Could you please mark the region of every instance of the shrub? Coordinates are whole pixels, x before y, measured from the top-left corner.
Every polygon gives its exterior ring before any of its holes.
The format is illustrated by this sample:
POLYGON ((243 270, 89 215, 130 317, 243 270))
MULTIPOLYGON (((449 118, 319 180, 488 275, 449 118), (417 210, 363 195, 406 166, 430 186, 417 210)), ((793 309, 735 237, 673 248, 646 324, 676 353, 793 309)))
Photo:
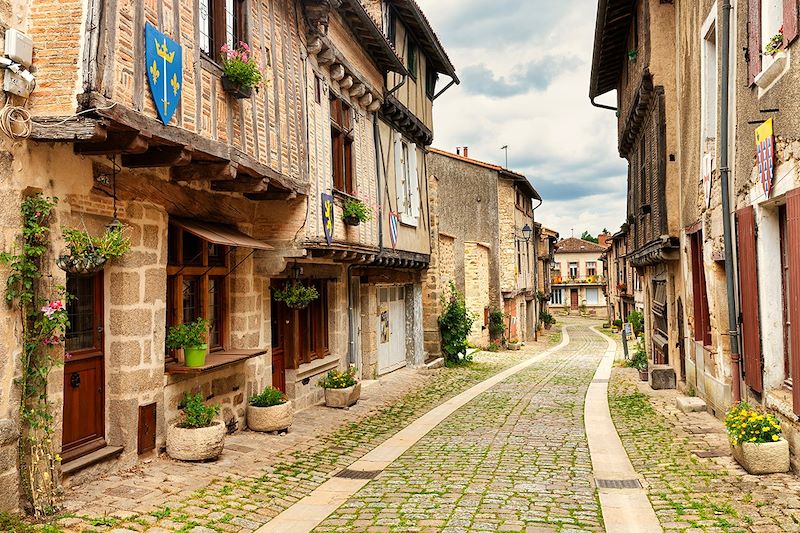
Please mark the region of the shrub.
POLYGON ((250 47, 245 42, 240 42, 236 48, 232 49, 226 44, 220 49, 221 55, 221 61, 224 75, 233 83, 244 89, 259 88, 262 84, 262 74, 255 59, 251 53, 250 47))
POLYGON ((627 320, 632 326, 635 335, 641 335, 644 331, 644 318, 643 314, 639 311, 634 310, 628 315, 627 320))
POLYGON ((372 210, 363 202, 357 199, 347 198, 343 201, 342 214, 342 219, 352 218, 356 218, 362 223, 370 220, 372 216, 372 210))
POLYGON ((442 306, 443 310, 438 320, 442 342, 442 350, 447 364, 457 364, 468 361, 467 353, 468 345, 467 339, 476 318, 467 308, 463 295, 459 293, 453 281, 451 281, 449 287, 449 293, 442 296, 442 306))
POLYGON ((319 385, 324 389, 342 389, 350 387, 357 383, 356 374, 356 368, 352 367, 343 372, 336 370, 331 370, 324 378, 320 380, 319 385))
POLYGON ((499 344, 493 342, 487 347, 486 351, 491 352, 499 352, 501 348, 499 344))
POLYGON ((281 391, 272 387, 268 386, 260 393, 251 397, 249 401, 250 405, 254 407, 270 407, 286 403, 287 399, 285 394, 281 391))
POLYGON ((208 327, 209 325, 208 321, 202 318, 199 318, 193 322, 188 324, 181 324, 170 327, 166 340, 167 347, 170 349, 189 348, 197 348, 206 344, 208 327))
POLYGON ((619 329, 621 329, 623 325, 623 321, 621 319, 617 319, 613 321, 613 325, 619 329))
POLYGON ((504 320, 505 316, 503 312, 496 308, 489 311, 488 322, 488 326, 490 338, 495 339, 502 339, 503 335, 505 332, 506 328, 504 320))
POLYGON ((746 442, 759 444, 778 441, 781 437, 781 428, 779 420, 772 414, 764 413, 752 407, 746 402, 739 402, 731 407, 726 416, 725 423, 729 438, 734 445, 746 442))
POLYGON ((220 405, 206 405, 201 394, 186 394, 184 397, 179 406, 183 412, 184 418, 179 427, 192 429, 210 427, 213 423, 214 417, 220 413, 220 405))
POLYGON ((273 295, 276 301, 284 302, 289 308, 296 309, 302 309, 306 307, 312 302, 319 298, 319 294, 315 287, 311 286, 305 286, 297 280, 292 282, 287 282, 282 289, 276 290, 273 295))
POLYGON ((546 325, 551 325, 555 324, 556 320, 547 310, 542 309, 539 314, 539 318, 542 323, 546 325))
POLYGON ((632 346, 632 350, 633 350, 631 358, 627 362, 627 366, 639 370, 644 371, 648 369, 648 358, 646 349, 644 336, 642 334, 632 346))

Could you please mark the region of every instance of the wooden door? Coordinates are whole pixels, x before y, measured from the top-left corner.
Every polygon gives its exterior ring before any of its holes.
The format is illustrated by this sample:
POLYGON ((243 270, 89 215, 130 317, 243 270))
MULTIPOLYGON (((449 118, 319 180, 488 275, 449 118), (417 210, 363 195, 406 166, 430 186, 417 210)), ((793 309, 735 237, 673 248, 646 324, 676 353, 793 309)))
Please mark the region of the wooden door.
POLYGON ((404 287, 385 287, 379 289, 379 314, 377 318, 378 342, 378 374, 384 374, 400 368, 406 365, 406 331, 404 287))
POLYGON ((576 289, 571 289, 571 306, 572 310, 577 310, 579 307, 579 299, 578 290, 576 289))
POLYGON ((285 366, 285 336, 287 320, 287 314, 285 306, 278 302, 273 298, 271 302, 272 359, 272 386, 286 393, 285 366))
POLYGON ((105 446, 104 429, 105 405, 104 391, 105 387, 103 337, 103 273, 81 277, 67 275, 67 292, 74 298, 67 304, 70 326, 65 337, 65 348, 67 355, 64 370, 64 393, 62 447, 62 459, 66 461, 79 457, 105 446))

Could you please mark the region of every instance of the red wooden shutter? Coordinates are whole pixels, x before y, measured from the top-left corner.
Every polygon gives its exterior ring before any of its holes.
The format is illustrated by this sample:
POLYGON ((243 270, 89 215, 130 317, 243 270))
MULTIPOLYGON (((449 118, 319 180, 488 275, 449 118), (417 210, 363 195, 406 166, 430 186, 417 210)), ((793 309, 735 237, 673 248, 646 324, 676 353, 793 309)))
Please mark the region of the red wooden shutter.
POLYGON ((759 325, 759 309, 756 248, 755 219, 754 208, 749 206, 736 212, 738 249, 740 292, 740 307, 742 318, 742 353, 744 361, 745 383, 757 392, 763 392, 762 375, 760 330, 759 325))
POLYGON ((798 0, 783 0, 783 28, 785 40, 787 45, 793 42, 798 37, 798 0))
MULTIPOLYGON (((791 282, 787 296, 788 300, 791 320, 790 327, 790 352, 792 360, 793 402, 795 414, 800 415, 800 320, 796 320, 795 317, 800 317, 800 283, 791 282)), ((788 240, 789 275, 791 280, 800 280, 800 189, 794 189, 786 194, 786 211, 787 215, 786 236, 788 240)))
POLYGON ((749 75, 747 84, 752 85, 756 76, 761 72, 761 54, 762 50, 761 41, 761 0, 748 0, 749 9, 748 10, 748 52, 749 58, 748 69, 749 75))

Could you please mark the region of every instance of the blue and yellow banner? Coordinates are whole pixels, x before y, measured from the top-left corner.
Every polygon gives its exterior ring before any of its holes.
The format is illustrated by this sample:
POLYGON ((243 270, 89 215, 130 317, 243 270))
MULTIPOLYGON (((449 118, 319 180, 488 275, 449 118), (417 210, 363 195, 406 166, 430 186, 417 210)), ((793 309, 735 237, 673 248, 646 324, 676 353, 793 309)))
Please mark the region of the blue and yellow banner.
POLYGON ((321 195, 322 205, 322 219, 325 238, 328 245, 330 246, 333 241, 334 227, 334 200, 332 195, 324 194, 321 195))
POLYGON ((163 123, 167 125, 175 112, 180 101, 182 89, 182 50, 179 44, 165 35, 148 22, 145 27, 145 57, 147 77, 157 112, 163 123))

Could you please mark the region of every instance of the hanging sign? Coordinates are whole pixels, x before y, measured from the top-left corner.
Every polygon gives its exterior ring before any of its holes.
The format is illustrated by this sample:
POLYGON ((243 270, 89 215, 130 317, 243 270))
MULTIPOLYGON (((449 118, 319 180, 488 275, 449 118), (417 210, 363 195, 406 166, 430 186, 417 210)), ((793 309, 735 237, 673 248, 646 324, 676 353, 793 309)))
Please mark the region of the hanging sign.
POLYGON ((389 226, 391 242, 392 248, 395 249, 397 245, 398 235, 398 214, 390 211, 389 214, 389 226))
POLYGON ((333 208, 334 202, 333 195, 323 194, 321 195, 322 215, 323 228, 327 244, 330 246, 333 242, 334 224, 333 218, 334 218, 333 208))
POLYGON ((764 194, 768 199, 770 196, 774 179, 774 167, 775 159, 773 119, 769 119, 756 129, 756 138, 758 169, 758 175, 764 194))
POLYGON ((711 154, 705 154, 702 163, 702 174, 704 194, 705 204, 704 203, 706 209, 710 208, 712 185, 714 159, 711 154))
POLYGON ((180 101, 182 88, 182 50, 179 44, 165 35, 148 22, 145 27, 145 58, 147 77, 156 109, 160 118, 164 124, 168 124, 176 110, 180 101))

